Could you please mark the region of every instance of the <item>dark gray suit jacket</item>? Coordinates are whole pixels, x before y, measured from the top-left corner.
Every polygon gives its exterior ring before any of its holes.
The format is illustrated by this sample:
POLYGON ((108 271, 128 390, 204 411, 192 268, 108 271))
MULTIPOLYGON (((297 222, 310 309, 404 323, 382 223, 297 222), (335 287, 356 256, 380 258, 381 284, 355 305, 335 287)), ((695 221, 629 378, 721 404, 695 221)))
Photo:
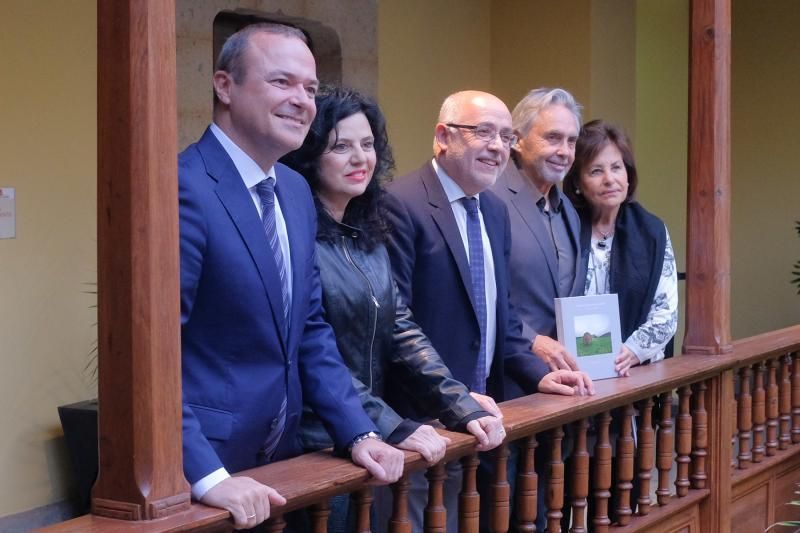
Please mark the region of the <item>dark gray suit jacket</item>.
MULTIPOLYGON (((511 225, 512 245, 510 260, 510 287, 511 301, 523 323, 523 335, 531 340, 539 333, 556 339, 556 327, 554 300, 558 295, 558 283, 557 260, 549 231, 535 203, 534 187, 530 180, 522 175, 512 160, 508 162, 506 169, 491 189, 507 206, 511 225)), ((569 296, 583 295, 586 276, 586 261, 581 257, 580 236, 580 220, 569 199, 558 189, 562 204, 562 212, 575 254, 575 276, 569 296)))

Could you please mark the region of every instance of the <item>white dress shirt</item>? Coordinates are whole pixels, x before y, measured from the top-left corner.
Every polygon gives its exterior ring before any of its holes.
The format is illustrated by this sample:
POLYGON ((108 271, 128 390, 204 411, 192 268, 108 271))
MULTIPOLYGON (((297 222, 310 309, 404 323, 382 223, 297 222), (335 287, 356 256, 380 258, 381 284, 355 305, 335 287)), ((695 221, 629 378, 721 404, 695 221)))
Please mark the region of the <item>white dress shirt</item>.
MULTIPOLYGON (((257 184, 269 177, 278 180, 273 166, 265 173, 258 164, 229 138, 216 124, 212 123, 209 128, 231 159, 249 192, 259 216, 261 218, 261 201, 256 189, 257 184)), ((290 300, 292 295, 292 277, 290 249, 286 225, 277 195, 275 195, 275 204, 276 228, 286 268, 287 282, 290 300)), ((223 466, 202 478, 191 486, 192 496, 197 500, 203 497, 207 491, 231 476, 223 466)))
MULTIPOLYGON (((486 376, 489 376, 494 354, 496 339, 496 325, 497 291, 492 249, 486 230, 483 216, 479 209, 479 217, 483 246, 484 268, 485 275, 484 279, 485 297, 487 312, 485 359, 486 363, 486 376)), ((433 158, 432 165, 450 203, 451 208, 457 224, 467 257, 469 260, 469 248, 467 230, 467 212, 460 199, 467 197, 462 189, 433 158)), ((480 194, 474 196, 480 205, 480 194)))

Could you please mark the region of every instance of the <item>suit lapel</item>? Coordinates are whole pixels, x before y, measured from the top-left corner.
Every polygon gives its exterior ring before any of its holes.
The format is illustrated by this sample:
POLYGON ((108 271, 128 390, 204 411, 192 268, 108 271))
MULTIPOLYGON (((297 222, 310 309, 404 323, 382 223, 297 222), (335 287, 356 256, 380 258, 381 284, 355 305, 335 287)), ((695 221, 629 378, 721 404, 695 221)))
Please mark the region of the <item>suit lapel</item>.
POLYGON ((275 192, 279 202, 286 226, 288 238, 291 245, 290 255, 292 274, 292 304, 290 310, 290 317, 289 338, 293 338, 293 333, 298 333, 302 330, 292 326, 302 323, 305 319, 301 315, 302 306, 294 305, 295 298, 308 289, 302 286, 307 278, 302 270, 304 259, 310 255, 308 248, 308 239, 299 234, 304 230, 303 212, 295 207, 302 204, 296 196, 296 192, 288 182, 291 177, 280 171, 276 164, 276 175, 280 174, 276 183, 275 192))
POLYGON ((532 185, 520 173, 513 162, 509 162, 506 173, 508 187, 514 193, 511 198, 511 202, 527 226, 546 260, 551 279, 557 293, 558 284, 557 273, 557 260, 549 233, 539 209, 532 200, 533 196, 532 185))
POLYGON ((280 280, 270 246, 267 241, 262 223, 249 192, 230 158, 211 132, 208 129, 198 145, 203 156, 208 174, 218 182, 215 191, 219 199, 235 226, 254 262, 266 292, 283 348, 286 349, 286 343, 281 290, 275 280, 280 280))
POLYGON ((562 203, 562 208, 566 214, 566 225, 575 254, 576 260, 575 265, 575 274, 573 286, 570 295, 583 295, 585 287, 586 275, 585 267, 588 257, 588 249, 584 251, 581 245, 581 225, 580 220, 571 203, 568 198, 564 196, 563 192, 559 191, 562 203))
POLYGON ((440 182, 431 164, 427 163, 421 176, 431 208, 431 216, 442 234, 455 262, 463 284, 474 310, 476 306, 472 290, 471 277, 468 260, 461 235, 454 217, 450 203, 440 182))

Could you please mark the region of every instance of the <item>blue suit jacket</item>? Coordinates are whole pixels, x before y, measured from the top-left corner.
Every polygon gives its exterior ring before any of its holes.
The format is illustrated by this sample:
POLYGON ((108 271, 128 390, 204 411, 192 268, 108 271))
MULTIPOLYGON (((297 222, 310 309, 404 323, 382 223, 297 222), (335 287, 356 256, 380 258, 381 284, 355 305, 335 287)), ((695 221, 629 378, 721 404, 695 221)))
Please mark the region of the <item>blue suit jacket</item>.
POLYGON ((290 241, 293 294, 288 336, 284 327, 280 283, 274 259, 255 205, 233 162, 209 129, 202 138, 179 155, 179 170, 184 472, 191 484, 223 466, 232 473, 264 463, 262 448, 285 393, 288 399, 286 427, 274 458, 283 458, 300 453, 296 433, 304 397, 322 418, 336 445, 343 446, 359 433, 375 430, 352 387, 350 375, 338 353, 332 331, 322 316, 319 274, 315 261, 316 214, 306 181, 298 174, 281 165, 276 165, 276 193, 282 208, 290 241))
MULTIPOLYGON (((511 300, 523 323, 523 336, 531 340, 539 333, 556 339, 556 325, 554 300, 558 295, 558 281, 557 260, 551 237, 539 210, 534 201, 533 184, 519 172, 514 162, 510 162, 491 190, 506 204, 509 213, 513 246, 510 257, 511 279, 511 300)), ((569 296, 583 296, 586 277, 586 253, 582 259, 580 241, 580 219, 569 199, 558 189, 567 228, 575 254, 575 275, 569 296)))
MULTIPOLYGON (((396 180, 389 185, 388 206, 392 232, 388 248, 399 289, 413 311, 415 318, 455 377, 466 384, 471 382, 480 343, 480 331, 473 302, 468 259, 450 204, 432 165, 428 162, 418 170, 396 180)), ((529 351, 529 342, 520 335, 521 325, 509 301, 508 266, 511 239, 507 209, 490 191, 484 191, 480 196, 480 206, 493 255, 497 290, 497 336, 491 372, 487 382, 487 393, 499 400, 510 399, 505 378, 510 377, 528 393, 535 392, 540 379, 550 370, 529 351)))

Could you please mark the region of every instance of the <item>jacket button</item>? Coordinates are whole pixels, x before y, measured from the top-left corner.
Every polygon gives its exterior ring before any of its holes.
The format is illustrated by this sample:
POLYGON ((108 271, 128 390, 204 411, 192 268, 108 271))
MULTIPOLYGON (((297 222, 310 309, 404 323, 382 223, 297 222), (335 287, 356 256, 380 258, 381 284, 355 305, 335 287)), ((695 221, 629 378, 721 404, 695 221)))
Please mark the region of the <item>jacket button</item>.
POLYGON ((472 343, 472 348, 475 349, 479 349, 480 347, 480 340, 474 340, 472 343))

